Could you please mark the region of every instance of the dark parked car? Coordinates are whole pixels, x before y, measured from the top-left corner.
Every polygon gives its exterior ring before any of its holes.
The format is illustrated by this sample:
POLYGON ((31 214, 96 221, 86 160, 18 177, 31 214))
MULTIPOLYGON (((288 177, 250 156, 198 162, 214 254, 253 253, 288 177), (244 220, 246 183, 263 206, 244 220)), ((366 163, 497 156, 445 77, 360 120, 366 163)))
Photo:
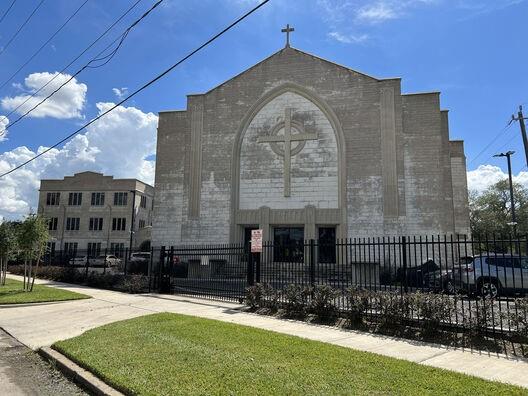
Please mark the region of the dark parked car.
POLYGON ((435 291, 442 291, 448 293, 454 293, 455 289, 451 269, 446 268, 442 268, 435 262, 431 259, 429 259, 421 265, 405 268, 398 268, 396 278, 402 285, 417 288, 423 288, 435 291))

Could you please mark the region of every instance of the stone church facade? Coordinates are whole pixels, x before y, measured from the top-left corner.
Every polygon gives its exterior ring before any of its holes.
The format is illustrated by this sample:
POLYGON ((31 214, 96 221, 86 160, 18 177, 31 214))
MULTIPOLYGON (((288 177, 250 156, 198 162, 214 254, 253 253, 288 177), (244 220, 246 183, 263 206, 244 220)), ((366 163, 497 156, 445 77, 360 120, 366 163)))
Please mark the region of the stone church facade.
POLYGON ((440 108, 440 93, 402 94, 400 78, 377 79, 287 46, 239 75, 204 94, 188 95, 187 110, 160 112, 159 119, 155 184, 155 200, 152 239, 154 246, 185 244, 243 242, 252 228, 263 228, 265 241, 283 237, 311 239, 330 235, 334 238, 445 234, 469 234, 469 218, 466 170, 463 142, 449 140, 448 112, 440 108))

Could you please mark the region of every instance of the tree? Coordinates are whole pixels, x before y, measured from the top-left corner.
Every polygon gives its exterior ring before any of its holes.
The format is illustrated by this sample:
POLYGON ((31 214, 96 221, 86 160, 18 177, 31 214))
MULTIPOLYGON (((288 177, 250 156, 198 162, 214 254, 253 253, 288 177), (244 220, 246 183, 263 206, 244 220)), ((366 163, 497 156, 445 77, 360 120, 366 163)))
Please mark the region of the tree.
POLYGON ((17 247, 16 223, 4 221, 4 222, 0 224, 0 286, 5 285, 8 261, 16 251, 17 247))
MULTIPOLYGON (((512 222, 509 185, 508 180, 504 180, 496 183, 480 194, 473 192, 470 193, 470 222, 472 235, 477 236, 494 235, 506 236, 512 234, 512 226, 508 223, 512 222)), ((528 232, 528 190, 518 183, 514 183, 513 187, 514 191, 515 206, 517 225, 517 235, 526 235, 528 232)))
POLYGON ((32 291, 38 271, 40 261, 45 251, 47 242, 49 238, 48 225, 48 221, 43 216, 31 214, 24 220, 20 226, 18 234, 18 244, 19 248, 22 252, 24 259, 24 276, 23 287, 25 291, 32 291), (35 270, 33 273, 33 261, 36 261, 35 270))

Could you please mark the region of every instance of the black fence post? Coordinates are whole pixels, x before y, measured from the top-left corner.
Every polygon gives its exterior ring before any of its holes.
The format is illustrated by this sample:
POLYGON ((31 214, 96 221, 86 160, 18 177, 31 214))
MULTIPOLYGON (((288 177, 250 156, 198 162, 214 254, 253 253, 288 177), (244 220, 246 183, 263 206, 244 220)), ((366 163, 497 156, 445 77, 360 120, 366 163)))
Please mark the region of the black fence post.
POLYGON ((148 281, 149 293, 151 293, 152 285, 152 273, 153 263, 154 249, 155 248, 151 247, 150 257, 148 265, 148 281))
POLYGON ((129 255, 128 257, 129 251, 128 253, 128 248, 125 248, 125 253, 124 260, 125 258, 124 270, 124 274, 126 277, 127 273, 127 269, 128 259, 129 255))
POLYGON ((402 257, 403 276, 404 290, 406 294, 408 291, 408 286, 407 259, 407 244, 406 237, 402 235, 401 239, 402 257))
POLYGON ((165 246, 161 246, 160 253, 159 261, 157 271, 156 278, 157 276, 157 285, 156 283, 157 292, 161 292, 161 280, 162 276, 163 268, 165 264, 166 250, 165 246))
POLYGON ((107 257, 108 251, 107 253, 108 248, 106 246, 105 250, 104 265, 103 270, 103 274, 106 274, 107 262, 107 257))
POLYGON ((313 239, 309 239, 309 254, 310 274, 310 283, 312 287, 315 285, 315 243, 313 239))
POLYGON ((249 286, 253 286, 254 284, 254 272, 253 253, 251 252, 251 248, 249 248, 248 253, 247 275, 247 282, 249 286))
POLYGON ((261 253, 254 253, 255 269, 256 283, 260 283, 261 282, 260 278, 261 268, 261 263, 260 261, 261 257, 261 253))

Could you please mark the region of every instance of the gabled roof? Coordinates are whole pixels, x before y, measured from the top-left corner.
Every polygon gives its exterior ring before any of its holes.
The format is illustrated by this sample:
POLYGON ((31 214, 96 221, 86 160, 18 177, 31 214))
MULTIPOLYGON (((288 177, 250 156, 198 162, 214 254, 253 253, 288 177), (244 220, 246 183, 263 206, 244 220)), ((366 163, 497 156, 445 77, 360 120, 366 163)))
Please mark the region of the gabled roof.
POLYGON ((359 71, 350 68, 342 65, 317 56, 292 47, 285 47, 276 52, 259 62, 229 79, 218 85, 206 92, 202 94, 190 94, 186 96, 204 95, 208 94, 217 89, 241 76, 264 63, 279 55, 287 53, 298 54, 312 58, 326 63, 338 68, 342 69, 351 73, 358 74, 363 76, 377 81, 394 79, 396 78, 384 78, 380 79, 359 71))

